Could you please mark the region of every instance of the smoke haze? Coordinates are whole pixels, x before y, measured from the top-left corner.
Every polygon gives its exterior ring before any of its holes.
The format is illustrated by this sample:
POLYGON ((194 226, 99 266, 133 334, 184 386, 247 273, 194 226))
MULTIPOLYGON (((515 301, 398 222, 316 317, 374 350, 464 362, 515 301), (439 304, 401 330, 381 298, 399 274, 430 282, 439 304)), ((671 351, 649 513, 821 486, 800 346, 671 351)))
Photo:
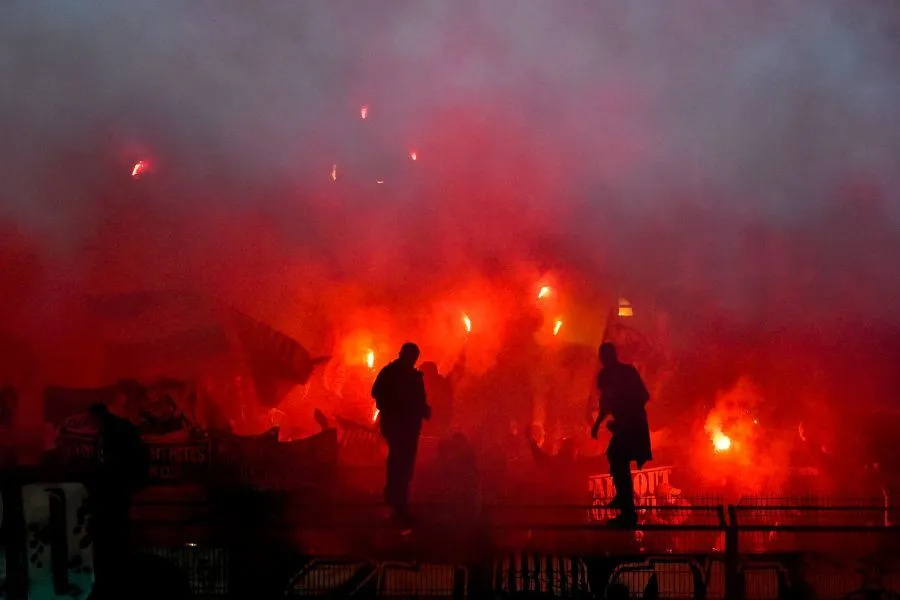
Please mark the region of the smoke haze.
POLYGON ((70 301, 82 294, 145 289, 195 289, 253 312, 312 346, 331 350, 326 316, 348 330, 374 320, 393 345, 410 332, 428 337, 421 322, 464 308, 478 325, 503 321, 490 310, 517 305, 542 278, 555 277, 586 318, 565 327, 594 342, 601 329, 584 306, 605 306, 618 295, 664 309, 683 329, 754 332, 839 331, 872 341, 863 324, 892 332, 900 325, 899 278, 900 55, 896 44, 900 11, 888 2, 778 1, 719 3, 695 0, 662 6, 654 2, 509 4, 485 2, 363 4, 340 0, 327 3, 123 2, 106 5, 12 2, 0 9, 0 130, 0 278, 4 291, 0 311, 4 329, 23 337, 47 334, 67 322, 70 301), (146 176, 129 177, 138 159, 150 165, 146 176))

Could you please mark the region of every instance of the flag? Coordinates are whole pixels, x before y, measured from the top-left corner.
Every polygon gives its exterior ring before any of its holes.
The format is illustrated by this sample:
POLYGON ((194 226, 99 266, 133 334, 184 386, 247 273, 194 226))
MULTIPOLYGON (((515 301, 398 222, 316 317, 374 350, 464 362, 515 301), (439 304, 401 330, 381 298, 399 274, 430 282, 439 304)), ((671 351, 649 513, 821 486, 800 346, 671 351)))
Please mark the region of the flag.
POLYGON ((312 358, 306 349, 294 339, 243 313, 234 310, 234 320, 237 337, 243 349, 248 368, 252 378, 259 402, 263 405, 270 408, 278 405, 295 386, 307 384, 317 364, 327 361, 330 357, 312 358))

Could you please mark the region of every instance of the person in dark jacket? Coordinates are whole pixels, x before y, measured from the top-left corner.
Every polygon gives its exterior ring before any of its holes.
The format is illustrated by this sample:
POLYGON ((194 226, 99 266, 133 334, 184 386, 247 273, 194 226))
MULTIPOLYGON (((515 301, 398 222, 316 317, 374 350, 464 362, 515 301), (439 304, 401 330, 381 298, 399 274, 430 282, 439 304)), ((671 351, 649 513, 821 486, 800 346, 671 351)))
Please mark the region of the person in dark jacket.
POLYGON ((99 435, 96 448, 97 468, 90 491, 94 507, 93 524, 97 561, 97 584, 94 590, 95 598, 121 597, 124 574, 128 565, 129 549, 129 520, 132 495, 145 485, 149 470, 149 453, 141 439, 139 430, 129 421, 112 414, 104 404, 95 404, 89 408, 89 414, 97 428, 99 435))
POLYGON ((415 368, 421 351, 415 344, 407 343, 402 346, 398 358, 380 371, 373 385, 372 394, 380 415, 380 429, 388 447, 385 499, 387 504, 393 509, 394 518, 401 521, 409 521, 408 503, 409 487, 412 480, 422 421, 431 418, 431 410, 427 402, 423 374, 415 368))
POLYGON ((608 415, 613 417, 607 426, 612 435, 607 451, 611 474, 616 490, 616 495, 609 507, 620 509, 620 515, 610 521, 611 525, 634 527, 638 521, 635 508, 633 482, 630 469, 631 462, 635 461, 639 469, 652 458, 649 427, 645 406, 650 397, 638 371, 634 366, 620 362, 614 345, 607 342, 600 345, 599 354, 602 367, 597 377, 597 385, 600 395, 600 403, 598 416, 592 428, 592 437, 597 438, 600 426, 608 415))

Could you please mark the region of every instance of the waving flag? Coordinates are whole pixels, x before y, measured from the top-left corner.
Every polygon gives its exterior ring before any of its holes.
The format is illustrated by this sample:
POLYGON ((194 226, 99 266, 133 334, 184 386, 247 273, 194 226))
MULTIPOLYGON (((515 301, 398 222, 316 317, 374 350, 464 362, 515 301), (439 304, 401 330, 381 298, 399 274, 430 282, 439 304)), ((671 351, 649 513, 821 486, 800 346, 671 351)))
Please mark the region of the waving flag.
POLYGON ((280 403, 295 386, 307 384, 317 364, 327 361, 330 357, 312 358, 306 349, 294 339, 243 313, 234 311, 233 316, 237 335, 244 353, 247 365, 253 380, 259 402, 268 407, 273 407, 280 403))

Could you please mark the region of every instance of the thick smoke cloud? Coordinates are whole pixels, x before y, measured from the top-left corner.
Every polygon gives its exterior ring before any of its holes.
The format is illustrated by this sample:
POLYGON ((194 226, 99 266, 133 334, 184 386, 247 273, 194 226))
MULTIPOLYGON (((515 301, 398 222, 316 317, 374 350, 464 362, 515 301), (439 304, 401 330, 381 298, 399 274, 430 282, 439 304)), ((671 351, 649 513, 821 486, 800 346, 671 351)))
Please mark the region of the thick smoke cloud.
POLYGON ((834 322, 900 324, 894 263, 899 255, 900 70, 897 48, 898 12, 890 3, 828 1, 715 3, 698 0, 663 6, 652 2, 570 4, 287 2, 123 2, 101 5, 18 2, 0 8, 0 130, 0 209, 4 327, 24 336, 53 328, 65 319, 67 302, 82 293, 154 288, 196 288, 254 311, 313 344, 326 342, 311 323, 328 311, 379 306, 412 328, 440 296, 492 297, 489 283, 524 290, 549 270, 568 281, 586 303, 625 294, 665 307, 677 321, 714 328, 723 320, 766 331, 834 322), (142 158, 153 166, 146 178, 130 179, 131 165, 142 158))

